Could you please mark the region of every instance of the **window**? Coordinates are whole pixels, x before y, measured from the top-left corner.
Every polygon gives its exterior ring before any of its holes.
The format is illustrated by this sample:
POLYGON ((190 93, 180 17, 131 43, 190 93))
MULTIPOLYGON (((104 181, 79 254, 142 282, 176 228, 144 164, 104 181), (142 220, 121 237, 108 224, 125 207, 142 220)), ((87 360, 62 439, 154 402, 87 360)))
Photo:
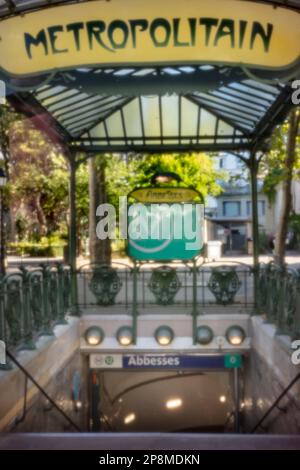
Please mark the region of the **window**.
POLYGON ((229 217, 237 217, 241 215, 241 202, 239 201, 224 201, 223 204, 223 215, 229 217))
MULTIPOLYGON (((265 214, 265 201, 263 200, 259 200, 258 203, 258 216, 264 216, 265 214)), ((246 207, 247 212, 247 216, 251 216, 252 214, 252 203, 251 201, 247 201, 247 209, 246 207)))
POLYGON ((252 213, 252 203, 251 201, 247 201, 246 205, 247 203, 246 210, 247 216, 250 216, 252 213))

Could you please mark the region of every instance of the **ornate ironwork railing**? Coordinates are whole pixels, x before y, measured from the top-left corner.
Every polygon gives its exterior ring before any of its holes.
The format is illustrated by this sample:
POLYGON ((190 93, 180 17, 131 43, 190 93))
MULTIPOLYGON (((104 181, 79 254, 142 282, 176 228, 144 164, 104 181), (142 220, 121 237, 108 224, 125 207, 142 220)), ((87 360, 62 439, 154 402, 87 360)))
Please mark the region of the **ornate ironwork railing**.
POLYGON ((139 308, 139 313, 148 306, 153 305, 162 306, 175 305, 190 306, 192 311, 206 307, 217 305, 227 306, 238 305, 242 307, 253 307, 253 275, 251 267, 238 263, 219 267, 216 263, 208 263, 204 265, 190 264, 181 265, 169 263, 168 265, 136 265, 132 267, 127 264, 112 262, 112 265, 98 264, 89 264, 81 267, 77 274, 78 296, 80 308, 93 307, 105 307, 111 305, 118 305, 123 306, 130 311, 132 306, 139 308))
POLYGON ((280 267, 272 263, 268 264, 261 264, 259 268, 259 280, 258 303, 257 307, 259 313, 265 316, 267 322, 273 323, 277 326, 279 334, 284 334, 289 335, 293 338, 298 338, 300 334, 300 269, 294 269, 286 267, 280 267))
POLYGON ((29 349, 35 349, 35 342, 38 336, 43 335, 53 335, 53 327, 58 324, 62 324, 66 323, 65 316, 69 309, 70 305, 70 292, 71 286, 70 275, 71 277, 70 268, 59 263, 57 263, 53 266, 42 264, 37 268, 32 269, 21 266, 20 269, 5 275, 0 281, 0 339, 5 341, 8 348, 29 349))

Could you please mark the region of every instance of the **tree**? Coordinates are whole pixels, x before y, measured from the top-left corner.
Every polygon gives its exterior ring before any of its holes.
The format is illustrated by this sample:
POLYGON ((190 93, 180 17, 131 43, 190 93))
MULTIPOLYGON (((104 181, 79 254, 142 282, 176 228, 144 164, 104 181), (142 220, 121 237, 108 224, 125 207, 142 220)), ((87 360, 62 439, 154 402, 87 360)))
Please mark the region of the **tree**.
MULTIPOLYGON (((68 229, 68 222, 67 217, 69 205, 68 200, 69 170, 67 162, 63 154, 63 149, 56 145, 42 132, 36 128, 30 119, 23 119, 18 115, 14 115, 14 118, 6 116, 6 140, 8 163, 10 178, 10 207, 18 229, 20 239, 26 239, 34 241, 39 241, 41 237, 56 235, 59 238, 66 238, 68 229)), ((87 235, 88 223, 88 208, 89 204, 87 164, 82 164, 77 171, 77 185, 76 190, 78 229, 78 240, 87 235)))
POLYGON ((55 146, 43 133, 36 129, 29 119, 23 119, 12 124, 9 134, 9 141, 10 153, 9 160, 12 201, 12 208, 16 218, 22 218, 26 224, 27 237, 38 239, 58 229, 65 210, 64 201, 67 195, 67 168, 60 148, 55 146))
MULTIPOLYGON (((3 157, 5 170, 8 181, 10 180, 10 168, 9 164, 10 144, 10 133, 14 123, 22 117, 17 113, 7 104, 0 105, 0 151, 3 157)), ((9 192, 10 186, 8 183, 4 191, 4 195, 2 203, 3 204, 2 208, 1 208, 5 223, 5 234, 4 238, 8 237, 14 239, 14 228, 13 215, 9 203, 9 192)), ((2 241, 2 250, 5 251, 4 241, 2 241)))
POLYGON ((216 196, 221 193, 222 189, 219 183, 221 179, 225 179, 225 172, 216 170, 212 158, 203 153, 184 153, 182 154, 154 154, 141 160, 137 165, 136 186, 150 185, 151 176, 157 172, 174 172, 180 177, 184 186, 193 187, 201 193, 204 198, 209 195, 216 196))
POLYGON ((110 263, 111 259, 111 246, 110 239, 108 238, 102 240, 97 237, 96 230, 97 221, 96 212, 98 205, 103 204, 108 202, 107 198, 106 177, 105 179, 106 165, 106 160, 105 156, 97 156, 89 160, 89 194, 90 198, 89 213, 89 242, 90 260, 94 263, 110 263))
POLYGON ((299 108, 294 108, 290 114, 288 119, 276 132, 274 137, 272 149, 262 161, 262 170, 265 175, 264 190, 267 194, 271 202, 274 202, 278 186, 281 185, 282 191, 281 211, 280 211, 275 240, 275 259, 278 264, 283 265, 285 256, 287 232, 292 208, 292 195, 291 190, 293 178, 299 178, 300 162, 300 152, 299 148, 300 138, 299 132, 300 120, 299 108))
POLYGON ((173 154, 133 155, 106 155, 89 161, 90 195, 90 252, 92 261, 103 262, 108 262, 110 258, 110 240, 98 240, 96 234, 96 207, 101 203, 109 202, 115 207, 117 218, 119 211, 119 196, 126 196, 136 187, 150 185, 151 176, 160 171, 175 172, 181 178, 183 186, 196 188, 205 198, 208 194, 217 195, 223 190, 217 181, 225 177, 225 172, 216 171, 212 159, 205 154, 188 153, 184 154, 173 154))
POLYGON ((289 219, 292 207, 292 196, 291 189, 293 176, 295 167, 298 162, 299 156, 296 151, 296 144, 299 133, 300 114, 298 109, 298 112, 296 108, 291 112, 289 119, 289 125, 286 148, 286 156, 284 161, 285 167, 285 177, 282 182, 282 197, 283 197, 277 233, 276 232, 275 249, 275 258, 278 264, 283 265, 285 256, 287 234, 289 219))

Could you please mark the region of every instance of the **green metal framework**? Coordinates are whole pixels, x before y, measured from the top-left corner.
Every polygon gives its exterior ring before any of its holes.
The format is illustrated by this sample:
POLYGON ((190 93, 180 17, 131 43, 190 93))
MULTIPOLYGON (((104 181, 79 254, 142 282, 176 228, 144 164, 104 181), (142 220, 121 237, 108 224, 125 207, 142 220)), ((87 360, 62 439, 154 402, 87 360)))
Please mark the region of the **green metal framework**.
POLYGON ((96 153, 107 152, 123 152, 218 151, 250 151, 254 149, 266 149, 274 126, 281 122, 292 107, 290 83, 281 83, 275 78, 272 84, 265 83, 249 78, 246 71, 233 68, 205 65, 190 67, 89 69, 58 73, 49 84, 39 86, 35 83, 33 92, 17 91, 28 85, 12 79, 8 80, 9 99, 16 108, 33 118, 38 126, 51 133, 51 137, 74 152, 96 153))
POLYGON ((69 312, 71 305, 71 273, 70 268, 59 263, 52 266, 46 264, 42 264, 37 268, 29 270, 22 266, 16 271, 10 273, 0 279, 0 339, 5 341, 8 347, 26 350, 36 349, 35 342, 40 335, 53 336, 53 326, 60 324, 66 324, 65 316, 69 312))
MULTIPOLYGON (((295 70, 287 77, 285 71, 272 72, 241 67, 217 66, 209 64, 169 66, 81 68, 67 71, 61 70, 51 74, 38 77, 26 78, 1 77, 7 84, 8 98, 15 108, 31 118, 37 127, 47 132, 52 140, 63 147, 70 163, 70 261, 72 269, 72 302, 77 314, 76 253, 76 205, 75 201, 76 169, 81 162, 95 154, 110 152, 141 152, 222 151, 235 152, 248 166, 251 174, 253 217, 254 265, 258 270, 257 172, 262 153, 268 148, 273 129, 283 121, 292 107, 292 80, 298 78, 299 70, 295 70)), ((64 3, 73 3, 73 0, 0 0, 0 19, 64 3)), ((300 13, 300 0, 287 0, 261 1, 257 2, 293 9, 300 13)), ((258 271, 255 282, 255 293, 258 288, 258 271)))

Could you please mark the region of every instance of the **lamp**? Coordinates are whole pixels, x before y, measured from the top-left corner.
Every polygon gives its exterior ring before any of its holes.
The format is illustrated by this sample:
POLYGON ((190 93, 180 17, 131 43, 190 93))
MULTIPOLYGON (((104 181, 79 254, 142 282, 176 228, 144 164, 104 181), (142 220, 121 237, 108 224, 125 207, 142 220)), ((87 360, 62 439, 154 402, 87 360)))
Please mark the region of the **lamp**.
POLYGON ((104 333, 102 329, 100 327, 96 326, 90 326, 85 332, 84 336, 87 343, 91 346, 96 346, 100 344, 103 341, 104 337, 104 333))
POLYGON ((230 327, 229 327, 226 332, 226 338, 229 343, 234 346, 238 346, 241 345, 244 340, 246 336, 245 332, 242 327, 238 325, 234 325, 230 327))
POLYGON ((214 335, 212 330, 209 326, 203 325, 204 326, 199 326, 196 331, 196 339, 199 344, 204 345, 208 345, 212 340, 214 335))
POLYGON ((122 326, 117 332, 116 336, 118 341, 120 345, 125 346, 129 346, 133 341, 133 332, 131 327, 129 326, 122 326))
POLYGON ((158 327, 155 332, 155 338, 158 343, 162 346, 166 346, 168 345, 173 341, 174 337, 174 333, 172 329, 168 326, 164 325, 159 327, 158 327))
POLYGON ((158 172, 154 174, 151 179, 151 184, 164 183, 169 183, 173 181, 180 182, 181 182, 181 178, 176 173, 170 172, 158 172))
POLYGON ((129 424, 133 422, 134 420, 135 422, 136 417, 135 413, 130 413, 126 416, 125 416, 124 420, 124 424, 128 425, 129 424))
POLYGON ((183 403, 181 398, 170 398, 166 403, 166 408, 170 410, 175 409, 176 409, 182 406, 182 402, 183 403))

